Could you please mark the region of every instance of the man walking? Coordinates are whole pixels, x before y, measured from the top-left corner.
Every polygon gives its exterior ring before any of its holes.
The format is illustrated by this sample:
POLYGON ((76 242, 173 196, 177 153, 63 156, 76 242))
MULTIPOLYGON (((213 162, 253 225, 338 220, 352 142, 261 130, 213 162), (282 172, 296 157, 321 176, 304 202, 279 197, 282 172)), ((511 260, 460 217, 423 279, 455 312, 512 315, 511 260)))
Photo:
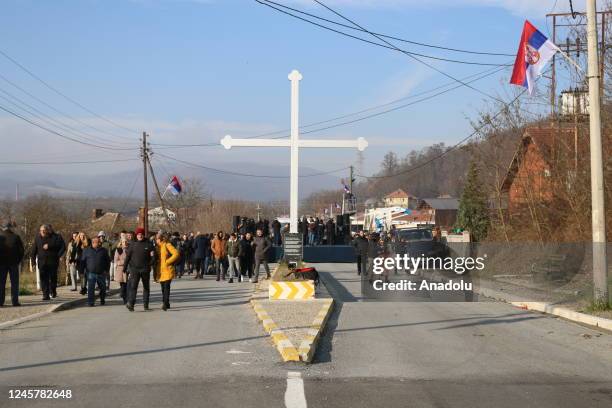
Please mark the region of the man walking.
POLYGON ((219 231, 216 236, 211 243, 211 250, 213 254, 215 263, 216 277, 216 281, 225 280, 226 269, 225 264, 225 259, 227 255, 227 252, 225 236, 223 232, 219 231))
POLYGON ((114 260, 112 247, 113 247, 112 243, 107 240, 106 235, 104 231, 99 231, 98 235, 99 243, 100 247, 104 249, 108 252, 109 258, 111 260, 111 264, 108 271, 105 276, 106 282, 106 287, 110 289, 110 283, 112 278, 111 273, 113 265, 114 260))
POLYGON ((125 262, 123 266, 123 273, 129 272, 129 286, 128 301, 126 306, 130 311, 134 311, 134 307, 139 283, 142 279, 143 287, 143 300, 144 310, 149 310, 150 280, 151 267, 153 264, 153 260, 155 253, 154 247, 150 240, 145 237, 144 232, 144 228, 139 228, 135 230, 136 240, 130 243, 128 247, 125 262))
POLYGON ((365 278, 367 276, 368 254, 368 240, 363 230, 360 230, 356 236, 353 241, 353 247, 355 248, 355 252, 357 260, 357 273, 365 278))
POLYGON ((6 222, 2 226, 0 233, 0 307, 4 306, 5 296, 5 290, 7 275, 10 276, 11 290, 11 297, 12 305, 16 307, 20 305, 18 300, 19 290, 19 267, 24 255, 24 247, 20 236, 16 234, 12 231, 12 226, 10 222, 6 222))
POLYGON ((253 282, 258 282, 259 275, 260 269, 260 265, 263 263, 266 274, 266 279, 270 279, 270 271, 267 260, 268 252, 272 246, 270 240, 263 235, 263 231, 259 228, 256 232, 257 236, 254 238, 253 243, 255 263, 255 276, 253 282))
POLYGON ((240 272, 240 265, 239 261, 241 254, 241 247, 237 237, 236 233, 232 233, 226 245, 226 250, 228 258, 229 283, 233 283, 233 278, 235 277, 239 283, 242 281, 242 276, 240 272))
POLYGON ((211 244, 209 238, 204 234, 198 231, 196 236, 193 242, 193 251, 194 263, 196 274, 194 278, 195 279, 203 278, 207 271, 210 259, 210 248, 211 244))
POLYGON ((105 305, 106 289, 106 278, 109 273, 110 265, 110 256, 108 250, 101 245, 102 240, 98 237, 92 238, 91 246, 85 249, 82 256, 83 261, 87 278, 87 287, 88 305, 93 307, 95 303, 95 287, 97 284, 100 294, 100 304, 105 305))
POLYGON ((244 280, 248 276, 250 282, 252 279, 253 271, 254 253, 253 255, 252 237, 251 233, 246 233, 243 239, 239 243, 241 249, 239 254, 240 264, 241 279, 244 280))
POLYGON ((50 225, 46 224, 40 226, 39 233, 35 239, 32 250, 31 255, 32 264, 36 266, 36 262, 40 273, 40 281, 43 294, 43 300, 50 300, 50 296, 54 298, 57 297, 56 287, 57 285, 57 275, 60 258, 65 254, 65 243, 62 237, 58 234, 54 233, 50 225))

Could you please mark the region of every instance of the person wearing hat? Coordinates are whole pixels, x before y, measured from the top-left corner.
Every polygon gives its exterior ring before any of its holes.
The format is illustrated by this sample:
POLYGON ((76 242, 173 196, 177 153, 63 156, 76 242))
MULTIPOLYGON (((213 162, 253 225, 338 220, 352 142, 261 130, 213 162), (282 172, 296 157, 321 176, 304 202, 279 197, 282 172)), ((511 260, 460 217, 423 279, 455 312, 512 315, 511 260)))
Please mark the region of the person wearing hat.
POLYGON ((128 280, 128 299, 126 307, 131 311, 134 311, 134 306, 139 283, 142 279, 143 287, 143 303, 145 311, 149 309, 150 281, 150 274, 154 259, 155 253, 155 249, 151 241, 145 237, 145 232, 144 228, 137 228, 135 232, 136 240, 132 241, 128 246, 122 272, 125 274, 129 271, 128 280))
POLYGON ((18 299, 19 291, 19 267, 24 255, 24 247, 20 236, 16 234, 12 231, 12 226, 10 222, 4 222, 0 232, 0 307, 4 306, 5 296, 5 290, 7 275, 10 276, 11 288, 11 298, 13 306, 20 306, 18 299))
POLYGON ((170 296, 170 288, 171 282, 175 275, 175 268, 174 264, 179 260, 180 255, 177 249, 169 242, 169 238, 167 234, 161 231, 156 236, 156 256, 154 277, 155 281, 160 283, 162 291, 162 297, 163 301, 162 310, 165 311, 170 308, 169 298, 170 296))

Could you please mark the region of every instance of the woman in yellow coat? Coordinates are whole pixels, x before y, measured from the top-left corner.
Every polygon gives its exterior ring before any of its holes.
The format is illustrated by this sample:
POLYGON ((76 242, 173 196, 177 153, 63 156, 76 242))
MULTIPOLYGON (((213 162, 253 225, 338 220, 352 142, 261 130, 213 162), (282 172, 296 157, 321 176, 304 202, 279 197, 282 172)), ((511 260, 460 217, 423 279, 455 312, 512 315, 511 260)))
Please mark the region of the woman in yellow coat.
POLYGON ((165 311, 170 308, 169 300, 170 292, 170 284, 175 275, 175 269, 174 264, 179 260, 180 255, 177 249, 169 242, 167 233, 159 232, 156 237, 156 253, 155 274, 154 272, 155 281, 161 284, 163 303, 162 310, 165 311))

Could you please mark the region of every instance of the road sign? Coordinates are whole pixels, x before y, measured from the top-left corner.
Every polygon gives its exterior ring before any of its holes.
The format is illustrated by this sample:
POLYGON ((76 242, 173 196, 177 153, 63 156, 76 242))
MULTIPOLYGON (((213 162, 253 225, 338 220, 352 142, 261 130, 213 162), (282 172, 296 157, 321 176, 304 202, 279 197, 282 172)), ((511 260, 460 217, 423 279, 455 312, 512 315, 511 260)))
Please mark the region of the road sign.
POLYGON ((285 261, 290 262, 300 262, 303 257, 303 237, 301 233, 286 233, 284 239, 283 248, 284 246, 284 257, 285 261))

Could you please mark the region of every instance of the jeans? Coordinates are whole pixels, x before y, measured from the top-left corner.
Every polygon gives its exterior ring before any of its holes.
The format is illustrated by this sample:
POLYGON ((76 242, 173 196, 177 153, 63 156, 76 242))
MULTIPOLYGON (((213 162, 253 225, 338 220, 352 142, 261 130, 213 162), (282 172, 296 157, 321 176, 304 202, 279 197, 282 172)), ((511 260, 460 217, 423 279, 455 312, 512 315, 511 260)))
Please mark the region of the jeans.
POLYGON ((80 280, 81 292, 85 293, 87 289, 87 279, 85 275, 84 265, 80 260, 78 264, 77 262, 77 271, 81 281, 80 280))
POLYGON ((184 273, 185 269, 185 263, 186 265, 185 258, 183 257, 181 257, 180 261, 177 263, 175 268, 176 270, 176 274, 180 277, 182 277, 184 273))
POLYGON ((100 300, 102 304, 105 300, 106 292, 106 277, 104 274, 100 274, 88 273, 87 280, 87 287, 88 305, 94 305, 95 301, 95 287, 97 283, 100 293, 100 300))
POLYGON ((126 282, 120 282, 120 295, 122 299, 124 304, 128 303, 127 302, 127 288, 128 286, 126 282))
POLYGON ((198 276, 202 276, 203 277, 207 272, 210 260, 209 256, 204 258, 195 258, 194 262, 196 273, 198 276))
POLYGON ((282 244, 281 235, 280 231, 274 231, 274 244, 275 246, 279 246, 282 244))
MULTIPOLYGON (((67 274, 66 278, 67 282, 69 277, 70 278, 70 282, 72 287, 72 289, 76 290, 77 288, 77 278, 78 274, 77 265, 74 263, 70 263, 67 267, 67 274)), ((65 283, 68 284, 68 282, 65 283)))
POLYGON ((142 280, 143 286, 143 303, 145 308, 148 308, 150 292, 150 270, 141 269, 137 269, 130 266, 129 273, 129 282, 128 303, 132 308, 136 301, 136 297, 139 284, 140 280, 142 280))
POLYGON ((240 274, 240 269, 239 258, 237 257, 232 257, 228 256, 229 270, 229 277, 230 279, 234 278, 238 278, 240 274))
POLYGON ((171 280, 167 280, 169 281, 160 282, 161 286, 162 294, 162 301, 163 305, 168 309, 170 305, 169 301, 170 291, 171 280))
POLYGON ((255 277, 254 281, 257 282, 259 277, 260 267, 261 264, 263 263, 266 274, 269 279, 270 275, 270 271, 267 260, 265 259, 257 259, 256 257, 255 262, 255 277))
POLYGON ((41 282, 41 287, 43 294, 43 298, 45 299, 49 298, 49 294, 56 295, 58 265, 39 265, 40 276, 41 282))
POLYGON ((308 234, 308 245, 313 246, 311 245, 315 245, 316 234, 313 232, 309 231, 308 234))
POLYGON ((358 274, 363 276, 364 278, 367 277, 368 273, 368 257, 365 255, 357 255, 357 260, 358 274))
POLYGON ((227 271, 226 260, 222 258, 217 259, 215 258, 215 263, 216 277, 218 281, 222 276, 223 281, 224 279, 225 281, 226 269, 227 271))
POLYGON ((253 274, 253 262, 252 258, 246 257, 240 257, 240 271, 243 276, 247 276, 247 274, 249 278, 251 278, 253 274))
POLYGON ((5 289, 7 276, 10 276, 11 288, 11 296, 12 304, 15 305, 18 303, 19 287, 19 264, 12 264, 6 265, 0 264, 0 305, 4 305, 5 299, 5 289))

